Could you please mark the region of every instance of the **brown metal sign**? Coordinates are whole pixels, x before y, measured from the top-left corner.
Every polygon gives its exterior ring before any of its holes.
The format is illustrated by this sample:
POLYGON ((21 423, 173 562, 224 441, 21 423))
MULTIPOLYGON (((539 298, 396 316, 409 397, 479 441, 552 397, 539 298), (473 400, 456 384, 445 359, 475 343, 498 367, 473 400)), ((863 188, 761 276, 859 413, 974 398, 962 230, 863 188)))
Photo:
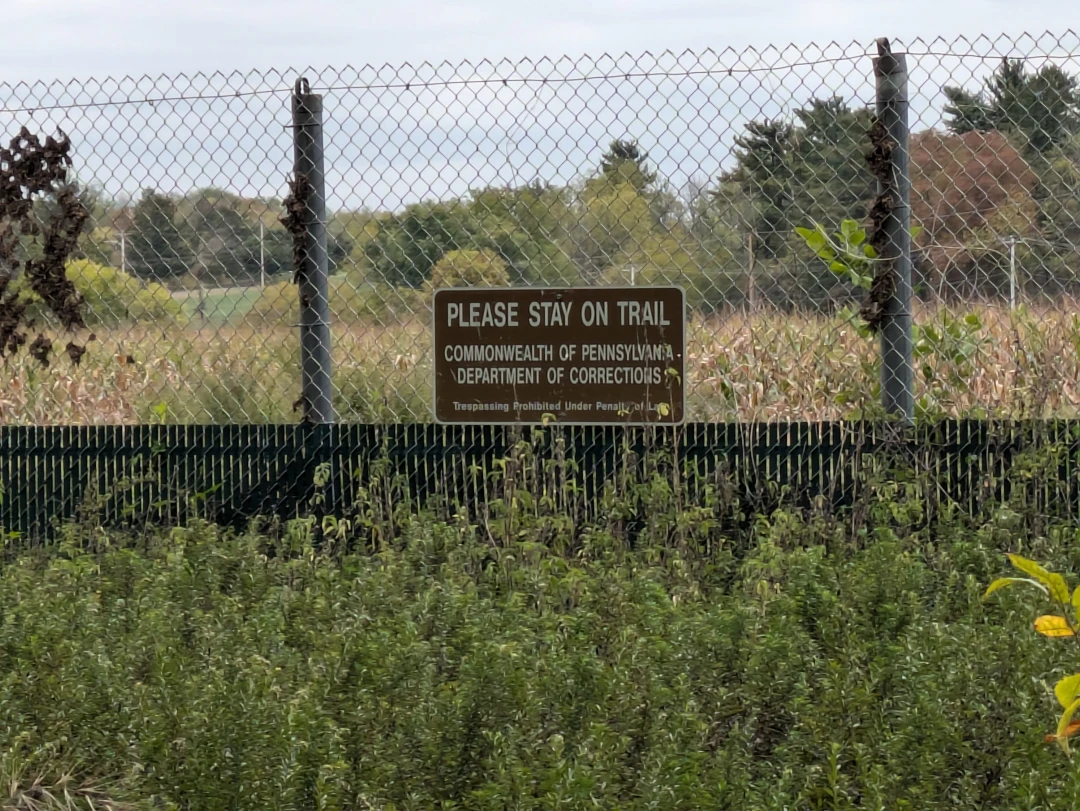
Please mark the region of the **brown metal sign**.
POLYGON ((439 423, 494 424, 553 422, 567 424, 679 424, 685 419, 685 296, 678 287, 589 288, 448 288, 434 292, 434 417, 439 423))

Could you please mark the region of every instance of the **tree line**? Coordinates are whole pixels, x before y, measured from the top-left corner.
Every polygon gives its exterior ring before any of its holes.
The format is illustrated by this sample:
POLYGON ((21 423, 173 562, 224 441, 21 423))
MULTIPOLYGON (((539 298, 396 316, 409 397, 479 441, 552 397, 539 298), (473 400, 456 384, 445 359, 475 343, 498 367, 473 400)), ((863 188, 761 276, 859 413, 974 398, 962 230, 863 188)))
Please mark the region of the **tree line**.
MULTIPOLYGON (((490 186, 450 200, 418 202, 396 212, 338 211, 328 224, 331 269, 372 287, 418 290, 433 284, 680 284, 695 307, 709 311, 727 304, 769 302, 780 307, 843 303, 855 293, 820 263, 794 230, 819 223, 833 230, 845 219, 863 220, 876 189, 865 158, 872 111, 836 96, 812 99, 786 119, 750 121, 736 139, 730 168, 714 178, 694 177, 680 190, 661 177, 645 149, 633 139, 614 139, 589 174, 565 186, 539 180, 516 187, 490 186)), ((1052 64, 1032 71, 1022 60, 1004 60, 978 92, 947 86, 944 127, 911 136, 913 219, 922 226, 915 255, 916 293, 923 297, 984 296, 1005 288, 1009 261, 1020 266, 1026 284, 1053 292, 1076 291, 1080 235, 1080 94, 1077 79, 1052 64)), ((96 226, 83 237, 87 253, 142 278, 173 284, 192 282, 246 286, 290 272, 291 242, 280 221, 280 199, 246 199, 219 189, 202 189, 178 199, 148 188, 132 205, 96 210, 96 226)))
MULTIPOLYGON (((87 258, 110 263, 141 279, 169 284, 196 283, 225 286, 245 286, 292 272, 292 240, 280 222, 283 211, 281 199, 249 199, 215 188, 205 188, 179 198, 146 188, 135 203, 125 206, 97 205, 96 226, 85 235, 87 258)), ((328 252, 331 266, 335 271, 352 249, 352 239, 340 226, 329 229, 328 252)))

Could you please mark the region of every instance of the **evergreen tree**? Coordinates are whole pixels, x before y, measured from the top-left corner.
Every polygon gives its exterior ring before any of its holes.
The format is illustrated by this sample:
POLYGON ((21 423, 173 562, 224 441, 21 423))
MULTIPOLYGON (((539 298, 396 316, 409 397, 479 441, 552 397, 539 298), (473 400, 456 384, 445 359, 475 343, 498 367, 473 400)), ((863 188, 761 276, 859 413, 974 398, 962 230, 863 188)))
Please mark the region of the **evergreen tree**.
POLYGON ((766 120, 749 123, 745 134, 735 139, 738 166, 728 179, 737 182, 742 190, 753 202, 752 222, 750 226, 759 255, 764 258, 772 258, 782 254, 792 226, 789 219, 793 202, 795 130, 791 124, 766 120))
POLYGON ((657 174, 648 165, 648 154, 633 140, 613 140, 601 159, 600 170, 601 177, 613 183, 630 183, 640 194, 651 190, 657 178, 657 174))
POLYGON ((864 158, 868 147, 867 134, 871 124, 871 112, 865 108, 852 110, 841 97, 835 96, 826 100, 814 99, 805 107, 795 112, 799 124, 795 136, 794 168, 797 207, 800 221, 836 223, 848 218, 862 219, 866 212, 866 205, 875 193, 875 183, 864 158))
POLYGON ((1005 59, 986 84, 983 93, 972 93, 956 87, 946 87, 943 91, 949 102, 945 109, 948 128, 955 133, 997 130, 1021 136, 1029 153, 1041 154, 1062 143, 1080 130, 1080 82, 1055 65, 1047 65, 1033 73, 1029 72, 1023 60, 1005 59))
POLYGON ((188 268, 188 254, 183 237, 176 221, 176 204, 171 198, 146 188, 134 210, 132 229, 129 241, 128 267, 133 273, 141 278, 153 280, 175 277, 183 274, 188 268))

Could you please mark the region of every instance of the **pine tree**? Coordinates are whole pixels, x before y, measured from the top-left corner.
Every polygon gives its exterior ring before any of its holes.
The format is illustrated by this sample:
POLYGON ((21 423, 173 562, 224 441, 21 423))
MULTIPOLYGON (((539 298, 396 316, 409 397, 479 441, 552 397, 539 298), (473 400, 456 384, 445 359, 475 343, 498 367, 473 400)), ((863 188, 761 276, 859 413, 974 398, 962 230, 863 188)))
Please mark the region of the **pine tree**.
POLYGON ((825 100, 815 99, 795 113, 800 124, 795 133, 795 145, 796 206, 800 222, 838 223, 845 219, 860 219, 865 215, 867 202, 874 196, 875 183, 864 158, 868 147, 867 134, 872 121, 869 109, 851 109, 841 97, 836 96, 825 100))
POLYGON ((955 133, 996 130, 1021 135, 1030 154, 1041 154, 1063 143, 1070 136, 1080 131, 1080 82, 1055 65, 1048 65, 1030 74, 1024 61, 1004 59, 981 93, 971 93, 961 88, 947 87, 943 91, 949 101, 944 110, 948 128, 955 133))
POLYGON ((761 258, 771 258, 781 255, 791 228, 790 215, 793 202, 794 160, 794 127, 788 123, 765 120, 749 123, 745 134, 735 139, 738 164, 730 179, 738 182, 742 190, 753 202, 753 221, 750 227, 761 258))
POLYGON ((651 189, 657 178, 657 174, 648 165, 648 154, 633 140, 616 140, 611 142, 608 149, 602 157, 600 166, 601 176, 612 183, 628 182, 640 193, 645 193, 651 189))
POLYGON ((134 209, 133 224, 129 245, 129 254, 128 264, 133 273, 141 278, 155 280, 180 276, 187 270, 185 243, 176 221, 176 206, 172 198, 147 188, 134 209))

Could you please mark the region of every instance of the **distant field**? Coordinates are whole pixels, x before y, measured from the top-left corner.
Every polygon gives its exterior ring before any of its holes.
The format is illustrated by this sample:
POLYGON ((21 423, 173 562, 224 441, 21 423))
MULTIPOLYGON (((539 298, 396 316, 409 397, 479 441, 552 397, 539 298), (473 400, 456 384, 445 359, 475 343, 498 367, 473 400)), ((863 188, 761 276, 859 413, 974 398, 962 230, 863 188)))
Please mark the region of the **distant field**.
POLYGON ((185 315, 190 319, 196 320, 200 319, 199 306, 203 301, 203 311, 201 315, 207 322, 216 325, 222 325, 244 319, 263 293, 259 287, 225 287, 208 289, 200 296, 199 291, 175 291, 172 296, 182 304, 185 315))
MULTIPOLYGON (((44 371, 25 356, 0 365, 0 424, 74 424, 160 421, 196 423, 293 422, 298 418, 292 407, 299 395, 299 353, 296 327, 246 321, 244 315, 257 301, 258 289, 245 290, 208 291, 206 321, 194 317, 188 326, 140 324, 96 331, 97 340, 79 368, 63 358, 44 371)), ((873 409, 878 401, 878 340, 860 335, 854 326, 839 318, 736 312, 694 319, 687 331, 688 420, 827 420, 852 417, 873 409)), ((916 383, 920 411, 951 416, 1076 416, 1080 407, 1080 309, 1070 303, 1051 309, 1010 311, 998 306, 974 306, 963 310, 919 309, 916 322, 936 329, 918 347, 916 383), (962 322, 970 315, 977 327, 962 322)), ((426 317, 388 323, 336 320, 332 327, 338 418, 362 422, 430 420, 431 342, 426 317)), ((191 294, 184 298, 185 308, 196 306, 191 294)))

